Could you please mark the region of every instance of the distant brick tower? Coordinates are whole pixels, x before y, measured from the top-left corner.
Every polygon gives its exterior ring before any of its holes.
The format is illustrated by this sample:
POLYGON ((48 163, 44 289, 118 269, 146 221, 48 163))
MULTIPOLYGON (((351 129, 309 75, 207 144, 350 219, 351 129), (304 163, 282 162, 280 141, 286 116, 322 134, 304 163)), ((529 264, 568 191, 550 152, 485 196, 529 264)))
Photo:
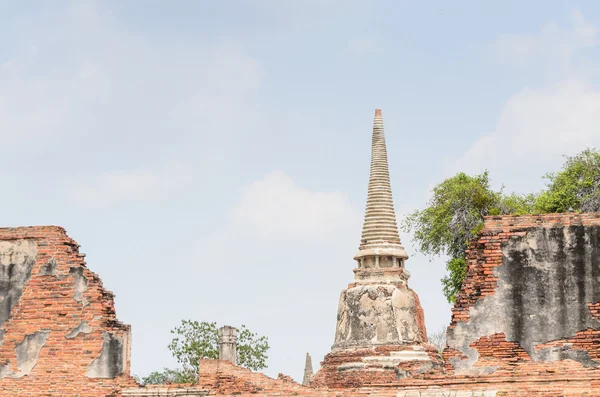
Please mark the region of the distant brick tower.
POLYGON ((417 294, 408 287, 407 281, 411 274, 405 269, 405 262, 408 258, 399 236, 393 202, 381 110, 377 109, 375 113, 372 142, 372 153, 366 212, 359 251, 354 257, 358 265, 354 270, 354 282, 342 291, 339 302, 335 340, 332 350, 326 357, 312 384, 317 386, 340 387, 353 387, 371 383, 389 382, 437 369, 441 363, 435 348, 428 346, 423 312, 417 294))

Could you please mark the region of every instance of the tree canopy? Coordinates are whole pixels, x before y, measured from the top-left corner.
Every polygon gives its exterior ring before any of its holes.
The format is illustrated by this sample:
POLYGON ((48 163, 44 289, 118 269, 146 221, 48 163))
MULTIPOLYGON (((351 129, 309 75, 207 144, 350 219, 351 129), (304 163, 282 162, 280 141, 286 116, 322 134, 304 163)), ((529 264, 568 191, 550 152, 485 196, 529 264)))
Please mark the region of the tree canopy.
POLYGON ((173 369, 165 368, 161 371, 155 371, 142 378, 136 376, 135 378, 138 383, 145 384, 179 384, 194 383, 196 379, 196 374, 188 370, 180 369, 173 369))
MULTIPOLYGON (((201 322, 189 320, 182 320, 180 325, 170 331, 174 336, 168 347, 174 357, 181 366, 180 370, 166 368, 161 371, 156 371, 137 381, 144 384, 163 384, 194 383, 199 369, 200 358, 218 359, 219 355, 218 336, 218 328, 216 322, 201 322)), ((268 338, 252 332, 243 324, 238 330, 236 350, 237 354, 237 365, 255 370, 266 369, 267 354, 269 349, 268 338)))
POLYGON ((448 274, 441 280, 444 293, 449 302, 453 302, 460 289, 466 273, 465 252, 470 241, 483 226, 484 215, 493 215, 564 212, 569 211, 589 212, 600 211, 600 153, 594 149, 587 149, 574 156, 568 157, 559 172, 545 174, 546 186, 541 192, 533 194, 505 194, 502 187, 498 192, 490 188, 489 172, 472 176, 461 172, 433 187, 432 197, 425 208, 411 213, 402 221, 403 231, 412 232, 418 251, 431 256, 447 255, 448 259, 446 263, 448 274))
POLYGON ((547 188, 541 192, 537 200, 537 209, 543 213, 550 213, 565 212, 571 210, 585 212, 595 212, 600 211, 600 152, 594 149, 587 149, 572 157, 568 157, 562 168, 559 172, 546 174, 547 188))

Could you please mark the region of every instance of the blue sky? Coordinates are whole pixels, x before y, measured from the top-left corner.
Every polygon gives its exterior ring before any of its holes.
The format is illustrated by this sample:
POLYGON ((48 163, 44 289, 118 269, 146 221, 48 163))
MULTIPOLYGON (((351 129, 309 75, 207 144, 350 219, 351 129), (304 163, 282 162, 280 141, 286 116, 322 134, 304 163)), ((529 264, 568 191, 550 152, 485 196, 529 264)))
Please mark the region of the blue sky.
MULTIPOLYGON (((310 351, 316 366, 333 343, 338 294, 352 280, 353 256, 358 246, 368 178, 372 119, 375 107, 383 110, 393 189, 398 217, 425 205, 432 186, 458 171, 475 172, 489 169, 494 186, 517 192, 535 191, 543 185, 542 175, 559 167, 563 156, 591 146, 600 147, 600 89, 598 85, 600 6, 594 2, 561 1, 445 2, 306 0, 177 1, 0 2, 0 174, 2 185, 0 217, 4 226, 62 224, 87 254, 88 265, 116 295, 117 316, 133 326, 132 371, 141 375, 175 363, 167 349, 171 330, 183 317, 232 325, 243 325, 270 338, 269 376, 282 372, 301 379, 305 353, 310 351)), ((409 236, 403 235, 412 276, 408 284, 420 295, 430 332, 447 325, 450 313, 438 280, 444 275, 444 258, 429 258, 416 254, 409 236)))

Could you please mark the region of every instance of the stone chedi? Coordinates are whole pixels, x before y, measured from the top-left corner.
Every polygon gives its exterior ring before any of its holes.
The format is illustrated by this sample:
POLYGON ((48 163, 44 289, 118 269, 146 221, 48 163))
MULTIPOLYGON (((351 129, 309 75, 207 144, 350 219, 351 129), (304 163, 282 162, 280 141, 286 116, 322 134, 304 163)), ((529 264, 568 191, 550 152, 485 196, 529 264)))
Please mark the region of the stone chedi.
POLYGON ((354 256, 358 266, 354 270, 354 282, 342 291, 339 301, 335 342, 330 353, 326 356, 321 369, 315 377, 313 384, 334 387, 357 386, 368 383, 398 380, 417 372, 422 373, 438 367, 439 357, 433 348, 428 346, 423 313, 417 294, 409 288, 407 282, 410 276, 404 265, 409 256, 400 242, 393 202, 381 110, 377 109, 374 118, 370 172, 367 203, 361 242, 358 253, 354 256))
POLYGON ((307 353, 306 356, 304 372, 303 378, 302 385, 309 386, 312 380, 313 374, 312 359, 309 353, 307 353))

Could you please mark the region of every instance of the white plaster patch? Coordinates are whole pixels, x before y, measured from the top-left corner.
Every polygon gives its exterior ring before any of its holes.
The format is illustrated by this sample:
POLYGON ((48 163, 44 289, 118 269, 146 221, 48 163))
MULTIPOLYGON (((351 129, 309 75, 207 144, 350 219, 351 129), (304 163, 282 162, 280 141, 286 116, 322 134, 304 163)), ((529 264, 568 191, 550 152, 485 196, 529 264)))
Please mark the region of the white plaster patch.
POLYGON ((10 241, 0 241, 0 265, 6 266, 17 263, 23 263, 29 259, 37 257, 37 246, 35 242, 31 240, 24 240, 10 241))
POLYGON ((431 361, 431 359, 425 351, 406 350, 404 351, 395 351, 390 353, 390 356, 372 356, 364 357, 363 361, 369 363, 388 364, 386 365, 392 364, 396 365, 402 363, 412 361, 431 361))

